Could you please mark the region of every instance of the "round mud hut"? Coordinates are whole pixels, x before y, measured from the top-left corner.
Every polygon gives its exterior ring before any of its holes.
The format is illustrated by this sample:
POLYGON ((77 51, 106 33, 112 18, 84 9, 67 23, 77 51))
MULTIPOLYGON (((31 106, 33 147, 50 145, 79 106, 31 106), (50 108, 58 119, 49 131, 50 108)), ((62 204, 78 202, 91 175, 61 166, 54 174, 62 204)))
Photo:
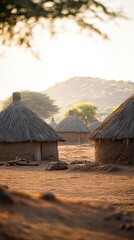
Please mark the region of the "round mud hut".
POLYGON ((52 118, 50 124, 49 124, 54 130, 56 128, 57 124, 54 119, 55 118, 52 118))
POLYGON ((65 118, 56 126, 55 130, 65 139, 65 143, 68 144, 85 144, 89 142, 89 131, 87 127, 80 118, 75 115, 74 111, 69 111, 69 115, 65 118))
POLYGON ((95 160, 96 162, 107 163, 131 165, 134 165, 134 95, 133 95, 129 98, 123 103, 113 112, 101 123, 99 127, 92 132, 89 136, 89 139, 95 141, 95 160))
POLYGON ((45 121, 40 118, 31 110, 21 102, 21 96, 19 92, 13 92, 13 102, 5 109, 0 113, 0 161, 4 161, 13 160, 17 157, 29 160, 36 161, 47 160, 47 161, 51 160, 58 161, 58 142, 64 141, 62 137, 49 125, 45 121))
POLYGON ((98 127, 101 123, 98 119, 94 119, 90 125, 88 125, 88 128, 90 132, 91 132, 98 127))

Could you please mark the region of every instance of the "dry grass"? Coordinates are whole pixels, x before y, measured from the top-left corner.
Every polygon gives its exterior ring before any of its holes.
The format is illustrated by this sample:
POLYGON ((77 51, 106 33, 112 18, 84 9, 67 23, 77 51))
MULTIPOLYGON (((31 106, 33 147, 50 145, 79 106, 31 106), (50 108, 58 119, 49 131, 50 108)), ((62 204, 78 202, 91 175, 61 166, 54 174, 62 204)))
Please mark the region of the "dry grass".
MULTIPOLYGON (((94 201, 111 203, 117 208, 124 211, 134 211, 134 173, 133 168, 124 168, 123 171, 117 171, 110 173, 105 173, 104 170, 99 172, 93 171, 87 172, 73 171, 71 172, 67 170, 63 171, 56 171, 48 172, 44 170, 45 168, 44 164, 35 167, 27 166, 23 167, 19 166, 5 167, 0 167, 0 180, 1 184, 6 185, 13 189, 21 191, 25 191, 29 193, 37 194, 43 192, 52 192, 58 196, 65 199, 82 200, 90 202, 90 201, 94 201)), ((69 163, 73 160, 85 160, 94 161, 94 145, 90 145, 59 145, 59 156, 60 160, 64 160, 65 162, 69 163)))

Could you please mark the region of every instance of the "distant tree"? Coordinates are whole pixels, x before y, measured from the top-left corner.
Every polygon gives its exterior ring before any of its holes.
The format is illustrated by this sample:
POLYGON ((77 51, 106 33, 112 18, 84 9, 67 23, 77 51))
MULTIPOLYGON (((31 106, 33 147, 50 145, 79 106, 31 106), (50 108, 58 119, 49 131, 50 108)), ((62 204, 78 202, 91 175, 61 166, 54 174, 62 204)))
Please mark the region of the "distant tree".
MULTIPOLYGON (((54 100, 51 99, 47 94, 43 94, 38 92, 22 91, 21 94, 21 99, 23 103, 37 114, 42 118, 46 119, 51 117, 56 113, 58 113, 59 109, 59 107, 54 104, 54 100)), ((12 97, 9 97, 8 99, 4 101, 2 108, 2 110, 6 108, 12 101, 12 97)))
POLYGON ((102 1, 98 0, 54 0, 56 1, 50 0, 0 0, 0 39, 3 45, 10 45, 14 43, 16 45, 24 45, 31 48, 31 41, 33 36, 34 28, 38 22, 42 24, 42 19, 49 24, 51 32, 55 31, 55 24, 57 21, 65 19, 74 21, 82 30, 87 29, 90 33, 93 32, 100 35, 104 38, 108 38, 107 34, 103 32, 99 26, 98 21, 105 23, 112 21, 114 19, 122 17, 121 12, 117 10, 113 10, 107 6, 106 2, 102 3, 102 1))
POLYGON ((109 114, 106 112, 97 112, 96 116, 99 121, 102 122, 109 114))
POLYGON ((81 118, 84 122, 87 125, 91 123, 95 117, 97 109, 97 106, 93 105, 90 103, 80 103, 72 107, 67 111, 65 113, 66 117, 71 109, 72 110, 73 110, 77 116, 81 118))

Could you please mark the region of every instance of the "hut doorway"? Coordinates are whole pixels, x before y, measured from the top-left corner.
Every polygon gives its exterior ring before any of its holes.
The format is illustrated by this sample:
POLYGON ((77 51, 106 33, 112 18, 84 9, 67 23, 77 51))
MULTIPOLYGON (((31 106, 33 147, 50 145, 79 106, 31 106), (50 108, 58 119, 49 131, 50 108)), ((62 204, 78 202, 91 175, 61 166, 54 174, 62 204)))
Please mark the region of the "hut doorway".
POLYGON ((41 161, 41 144, 39 143, 34 143, 34 160, 37 161, 41 161))

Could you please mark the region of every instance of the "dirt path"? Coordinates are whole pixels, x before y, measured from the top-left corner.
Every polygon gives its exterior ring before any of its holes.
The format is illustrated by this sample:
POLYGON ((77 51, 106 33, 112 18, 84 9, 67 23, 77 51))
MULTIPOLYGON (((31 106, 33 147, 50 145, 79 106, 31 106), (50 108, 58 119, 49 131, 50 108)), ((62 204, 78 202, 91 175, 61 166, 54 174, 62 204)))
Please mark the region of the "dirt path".
MULTIPOLYGON (((125 211, 134 211, 134 176, 133 172, 108 173, 98 173, 92 172, 85 173, 77 172, 59 171, 55 171, 49 172, 44 170, 44 165, 37 167, 0 167, 0 180, 1 184, 6 185, 13 189, 26 192, 35 194, 43 192, 52 192, 59 197, 66 199, 71 199, 75 200, 77 199, 87 201, 98 201, 104 203, 106 202, 114 204, 118 209, 125 211)), ((84 146, 59 146, 59 153, 60 159, 69 162, 75 159, 84 159, 92 161, 94 160, 94 146, 82 145, 84 146)))

